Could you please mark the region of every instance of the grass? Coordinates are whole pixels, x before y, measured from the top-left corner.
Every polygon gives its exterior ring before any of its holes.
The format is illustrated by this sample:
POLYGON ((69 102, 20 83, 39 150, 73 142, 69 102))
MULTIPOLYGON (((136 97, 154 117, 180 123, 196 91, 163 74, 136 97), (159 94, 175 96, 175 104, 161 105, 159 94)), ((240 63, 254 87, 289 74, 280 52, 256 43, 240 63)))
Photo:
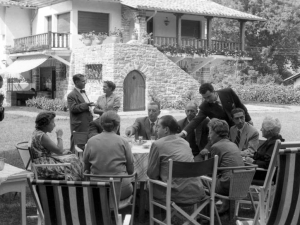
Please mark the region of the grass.
MULTIPOLYGON (((0 140, 1 146, 0 153, 0 157, 5 157, 8 163, 21 168, 24 168, 23 162, 20 158, 19 154, 15 147, 16 143, 29 140, 34 129, 34 122, 35 118, 10 114, 6 114, 4 121, 0 123, 1 130, 0 140)), ((281 135, 288 141, 295 141, 299 140, 300 134, 300 128, 298 128, 298 124, 300 124, 300 113, 296 112, 284 112, 286 113, 274 112, 262 113, 254 112, 256 113, 250 113, 255 126, 259 131, 264 117, 268 115, 277 118, 281 121, 282 126, 281 135)), ((20 224, 19 196, 15 196, 11 193, 0 197, 0 225, 20 224)), ((64 140, 64 147, 69 149, 70 143, 70 133, 69 120, 56 120, 56 127, 62 128, 64 132, 63 138, 64 140)), ((27 215, 36 215, 36 210, 35 205, 30 193, 27 189, 27 215)), ((136 117, 130 116, 121 117, 121 135, 124 135, 125 128, 131 125, 134 121, 136 117)), ((31 108, 23 107, 12 107, 7 109, 7 111, 22 111, 37 112, 42 111, 31 108)), ((27 218, 27 225, 36 224, 36 219, 27 218)), ((148 217, 146 214, 145 223, 134 222, 138 225, 148 225, 148 217)), ((224 225, 232 225, 236 223, 229 223, 223 216, 222 221, 224 225)), ((176 119, 180 119, 184 117, 184 114, 176 114, 176 119)), ((69 114, 65 112, 60 112, 59 115, 66 116, 69 114)), ((55 134, 54 132, 49 136, 55 140, 55 134)), ((261 138, 261 131, 260 136, 261 138)))

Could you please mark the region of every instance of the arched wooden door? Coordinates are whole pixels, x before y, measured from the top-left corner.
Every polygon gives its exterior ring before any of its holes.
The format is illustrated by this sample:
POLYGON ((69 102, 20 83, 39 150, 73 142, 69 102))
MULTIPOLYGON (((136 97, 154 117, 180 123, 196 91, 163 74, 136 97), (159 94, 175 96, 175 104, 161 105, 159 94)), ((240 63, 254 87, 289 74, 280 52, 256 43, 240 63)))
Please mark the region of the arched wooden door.
POLYGON ((124 92, 123 111, 136 111, 145 110, 145 81, 143 77, 138 71, 134 70, 129 73, 125 79, 124 82, 123 88, 124 92))

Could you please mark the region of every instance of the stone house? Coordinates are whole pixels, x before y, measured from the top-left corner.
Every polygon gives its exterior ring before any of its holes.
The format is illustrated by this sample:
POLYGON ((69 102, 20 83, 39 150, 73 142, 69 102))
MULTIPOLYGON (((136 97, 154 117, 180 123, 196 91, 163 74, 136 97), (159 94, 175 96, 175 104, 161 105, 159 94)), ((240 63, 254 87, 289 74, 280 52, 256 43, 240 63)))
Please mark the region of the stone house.
MULTIPOLYGON (((85 73, 88 79, 86 90, 91 101, 95 101, 102 93, 102 84, 104 80, 110 80, 116 83, 117 87, 115 92, 122 98, 121 111, 145 110, 148 102, 155 98, 170 103, 181 101, 183 97, 191 92, 198 93, 199 83, 209 80, 209 68, 212 63, 218 63, 223 60, 237 60, 236 55, 230 56, 225 56, 223 51, 245 51, 245 23, 253 21, 265 21, 262 18, 223 6, 209 0, 145 0, 96 0, 92 1, 78 0, 42 0, 38 1, 32 0, 7 1, 0 0, 0 30, 2 37, 0 44, 0 52, 6 52, 0 58, 3 65, 0 74, 4 74, 6 98, 6 104, 17 105, 24 104, 25 100, 33 96, 45 96, 49 98, 65 98, 73 88, 72 76, 77 73, 85 73), (214 17, 238 20, 240 25, 240 42, 230 42, 214 40, 211 31, 214 17), (97 33, 102 32, 109 33, 117 29, 122 29, 122 37, 115 40, 111 35, 100 45, 94 40, 91 46, 85 46, 80 39, 81 34, 93 31, 97 33), (178 45, 174 50, 191 48, 199 53, 186 54, 182 51, 171 55, 166 46, 178 45), (144 42, 143 38, 145 33, 152 33, 152 40, 144 42), (164 50, 159 51, 157 46, 165 46, 164 50)), ((241 57, 246 61, 251 58, 241 57)))

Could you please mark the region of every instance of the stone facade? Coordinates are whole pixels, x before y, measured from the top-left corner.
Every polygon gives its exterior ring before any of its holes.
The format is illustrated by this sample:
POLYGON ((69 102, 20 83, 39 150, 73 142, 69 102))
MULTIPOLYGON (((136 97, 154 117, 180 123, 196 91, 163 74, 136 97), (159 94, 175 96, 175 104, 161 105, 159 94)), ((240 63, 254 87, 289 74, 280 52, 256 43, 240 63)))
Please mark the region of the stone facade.
POLYGON ((66 96, 74 87, 72 80, 72 76, 77 73, 81 73, 85 74, 86 70, 86 65, 91 64, 102 64, 102 80, 96 80, 88 79, 86 90, 91 101, 96 101, 99 96, 103 94, 102 87, 102 81, 109 80, 113 81, 117 85, 115 92, 117 95, 121 97, 121 112, 123 109, 123 88, 124 80, 129 72, 136 70, 144 77, 146 85, 145 101, 146 105, 150 100, 149 94, 155 90, 159 96, 167 97, 169 101, 176 101, 181 99, 183 95, 190 91, 198 92, 199 84, 192 76, 185 72, 166 56, 151 45, 133 44, 120 44, 104 44, 97 46, 91 46, 74 49, 71 56, 71 63, 68 81, 68 92, 64 94, 66 96))

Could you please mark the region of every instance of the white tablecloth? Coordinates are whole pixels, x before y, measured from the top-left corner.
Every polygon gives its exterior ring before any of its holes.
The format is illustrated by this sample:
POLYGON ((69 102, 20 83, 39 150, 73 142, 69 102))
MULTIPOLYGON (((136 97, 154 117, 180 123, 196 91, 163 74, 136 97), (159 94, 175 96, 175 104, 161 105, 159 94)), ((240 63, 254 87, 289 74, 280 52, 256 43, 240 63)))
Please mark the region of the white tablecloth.
POLYGON ((1 172, 0 170, 0 186, 1 184, 1 183, 6 181, 8 178, 9 177, 17 174, 21 172, 24 172, 25 170, 18 168, 9 164, 5 163, 4 168, 1 172))
MULTIPOLYGON (((143 145, 135 145, 133 144, 131 149, 133 154, 134 162, 134 166, 135 170, 137 173, 137 180, 140 181, 146 181, 148 177, 147 178, 148 159, 149 154, 150 150, 150 146, 149 148, 144 148, 143 145)), ((147 141, 146 145, 151 145, 151 141, 147 141)))

